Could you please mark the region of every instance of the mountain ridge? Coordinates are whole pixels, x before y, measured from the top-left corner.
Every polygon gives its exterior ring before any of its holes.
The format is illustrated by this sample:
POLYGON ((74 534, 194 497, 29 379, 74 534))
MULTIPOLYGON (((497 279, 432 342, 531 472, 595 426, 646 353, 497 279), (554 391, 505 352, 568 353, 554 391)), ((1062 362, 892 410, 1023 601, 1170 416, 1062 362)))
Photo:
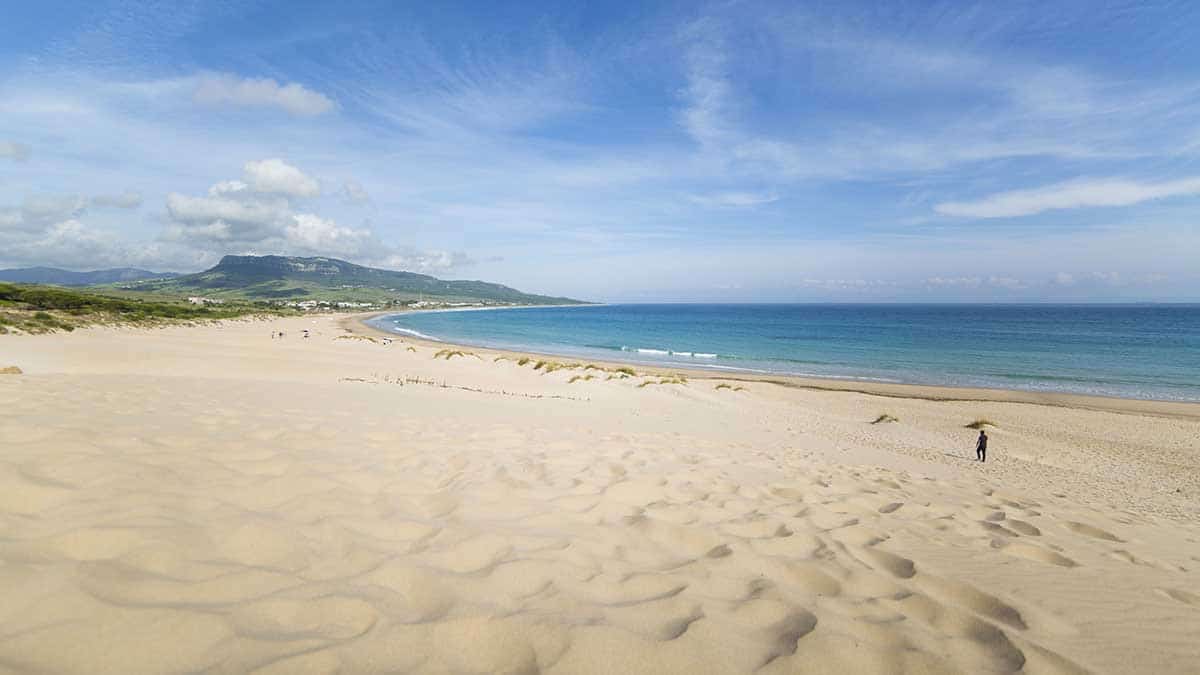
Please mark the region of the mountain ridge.
POLYGON ((270 255, 226 255, 214 266, 204 271, 163 280, 135 282, 125 289, 165 292, 199 293, 216 297, 236 297, 254 300, 274 299, 279 300, 327 299, 332 300, 407 301, 427 298, 442 301, 485 301, 508 304, 585 304, 575 299, 526 293, 504 285, 475 280, 445 280, 418 273, 368 267, 325 256, 305 257, 270 255))
POLYGON ((0 269, 0 281, 15 283, 40 284, 76 287, 137 281, 148 279, 165 279, 181 276, 177 273, 163 272, 155 272, 138 268, 125 267, 78 272, 54 267, 37 266, 35 267, 0 269))

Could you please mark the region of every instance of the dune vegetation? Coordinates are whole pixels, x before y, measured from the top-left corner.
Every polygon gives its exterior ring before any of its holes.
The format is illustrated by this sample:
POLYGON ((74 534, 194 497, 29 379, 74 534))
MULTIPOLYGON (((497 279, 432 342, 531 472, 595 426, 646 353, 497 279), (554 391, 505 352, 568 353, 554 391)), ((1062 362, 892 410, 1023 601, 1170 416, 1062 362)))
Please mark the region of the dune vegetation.
POLYGON ((193 305, 181 300, 171 299, 144 300, 124 298, 88 291, 56 287, 0 283, 0 334, 11 333, 34 334, 73 330, 78 327, 97 324, 151 324, 229 319, 253 315, 274 315, 291 314, 291 311, 271 307, 264 303, 229 303, 218 305, 193 305))

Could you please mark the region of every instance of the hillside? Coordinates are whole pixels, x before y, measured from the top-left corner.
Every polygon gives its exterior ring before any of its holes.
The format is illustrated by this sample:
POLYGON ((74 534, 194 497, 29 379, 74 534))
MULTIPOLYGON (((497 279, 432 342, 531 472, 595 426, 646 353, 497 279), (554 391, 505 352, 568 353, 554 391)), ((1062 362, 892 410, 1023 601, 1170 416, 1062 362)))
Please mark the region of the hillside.
POLYGON ((31 267, 0 270, 0 281, 18 283, 66 286, 85 286, 129 282, 148 279, 164 279, 179 276, 177 273, 157 272, 134 268, 120 268, 80 272, 48 267, 31 267))
POLYGON ((485 302, 505 304, 580 304, 575 299, 528 294, 500 284, 467 280, 442 280, 428 275, 372 268, 326 257, 246 256, 228 255, 210 270, 160 281, 143 281, 121 285, 122 289, 144 292, 203 295, 207 297, 258 300, 314 300, 370 302, 407 302, 424 299, 445 302, 485 302))
POLYGON ((263 302, 252 303, 231 301, 217 305, 196 304, 149 295, 135 298, 119 297, 94 290, 20 284, 0 283, 0 335, 15 333, 33 334, 60 331, 71 331, 78 327, 97 324, 116 325, 122 324, 147 325, 235 318, 251 315, 288 315, 294 313, 293 309, 273 307, 263 302))

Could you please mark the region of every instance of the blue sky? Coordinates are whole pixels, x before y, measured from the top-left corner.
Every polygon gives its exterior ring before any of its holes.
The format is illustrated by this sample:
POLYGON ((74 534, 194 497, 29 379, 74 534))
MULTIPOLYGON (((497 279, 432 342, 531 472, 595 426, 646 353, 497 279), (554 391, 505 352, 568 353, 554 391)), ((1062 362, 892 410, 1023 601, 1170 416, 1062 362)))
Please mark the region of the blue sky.
POLYGON ((484 3, 112 2, 13 4, 0 24, 0 266, 53 265, 79 270, 128 265, 160 270, 198 271, 230 252, 323 255, 454 278, 483 278, 528 290, 610 301, 1075 301, 1200 300, 1200 6, 1193 3, 613 3, 484 3))

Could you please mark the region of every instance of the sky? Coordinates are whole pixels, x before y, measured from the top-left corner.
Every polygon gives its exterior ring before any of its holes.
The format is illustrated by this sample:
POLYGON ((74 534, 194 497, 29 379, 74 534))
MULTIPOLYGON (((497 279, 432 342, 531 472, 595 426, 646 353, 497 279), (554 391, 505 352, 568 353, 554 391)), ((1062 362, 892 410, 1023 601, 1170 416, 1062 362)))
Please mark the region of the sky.
POLYGON ((1200 3, 1188 2, 715 2, 492 3, 125 1, 11 3, 0 22, 0 267, 46 265, 78 270, 131 266, 160 271, 198 272, 228 254, 320 255, 451 278, 484 279, 530 291, 612 302, 859 302, 1200 301, 1200 3))

